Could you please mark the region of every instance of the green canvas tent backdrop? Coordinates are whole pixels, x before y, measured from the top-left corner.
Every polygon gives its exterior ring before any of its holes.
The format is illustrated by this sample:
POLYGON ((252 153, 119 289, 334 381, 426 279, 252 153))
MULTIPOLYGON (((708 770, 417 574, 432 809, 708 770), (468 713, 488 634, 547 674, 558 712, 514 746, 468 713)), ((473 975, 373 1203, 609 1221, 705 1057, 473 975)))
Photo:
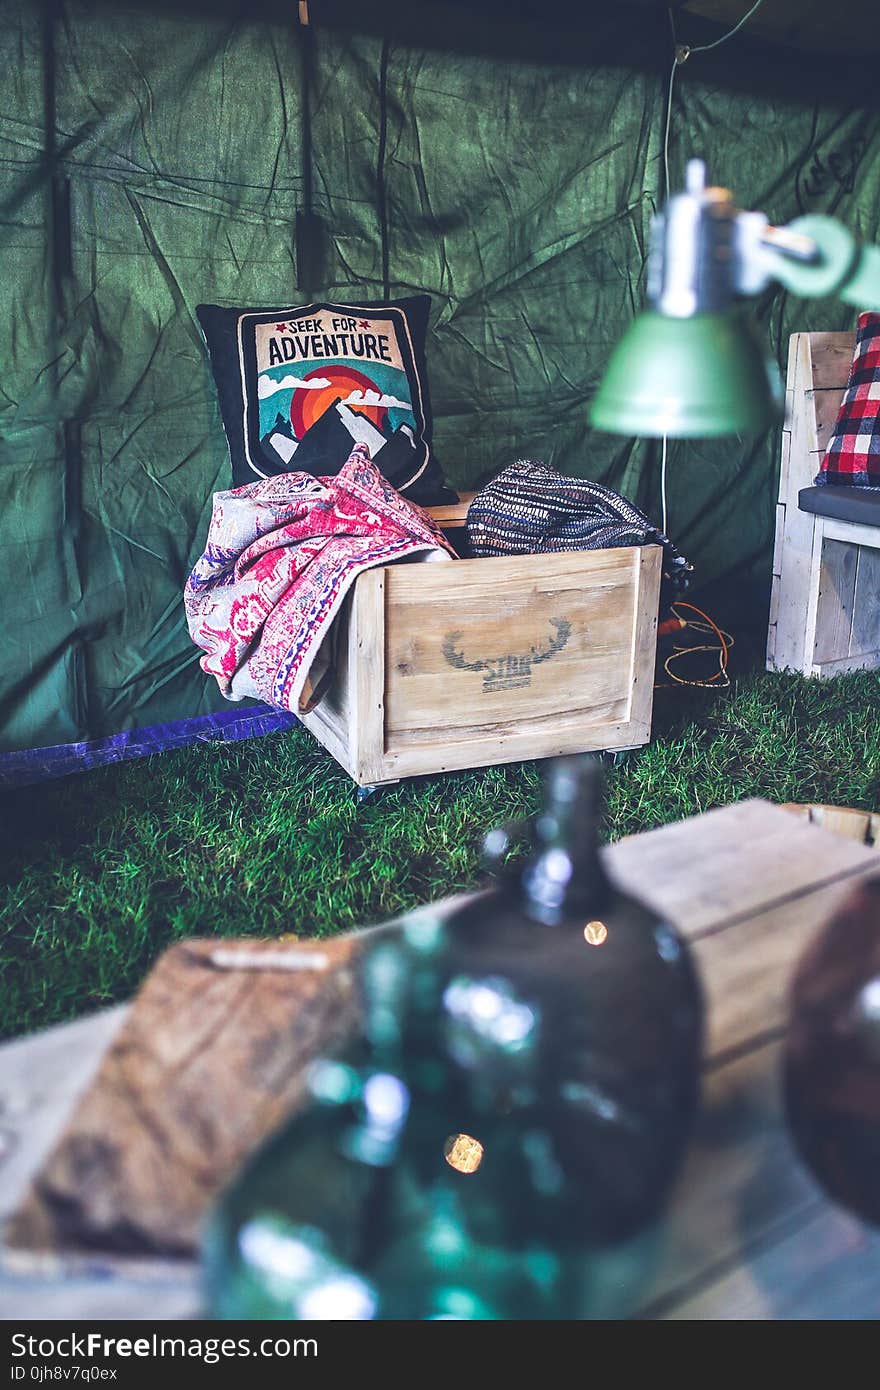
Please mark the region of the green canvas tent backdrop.
MULTIPOLYGON (((427 291, 434 301, 428 346, 437 453, 453 483, 473 487, 516 457, 535 457, 612 485, 660 519, 657 455, 647 444, 589 430, 586 410, 613 345, 642 301, 649 219, 663 193, 662 146, 672 45, 666 6, 618 4, 567 11, 549 4, 343 4, 312 0, 310 30, 300 27, 296 3, 4 3, 0 7, 0 218, 3 355, 0 382, 0 551, 6 583, 0 685, 0 751, 68 743, 209 713, 225 706, 187 637, 180 590, 205 538, 213 491, 230 486, 230 467, 195 304, 275 305, 326 292, 336 299, 427 291)), ((834 214, 865 240, 880 236, 880 120, 868 5, 862 45, 848 56, 822 37, 808 49, 776 44, 766 23, 684 63, 676 78, 669 151, 674 185, 691 153, 706 157, 711 177, 780 224, 807 210, 834 214)), ((668 473, 670 532, 706 583, 764 596, 768 592, 779 437, 671 444, 668 473)), ((833 301, 802 304, 777 291, 763 295, 754 311, 780 363, 792 330, 851 328, 855 313, 833 301)), ((708 43, 722 31, 689 7, 675 7, 681 40, 708 43)), ((704 6, 725 23, 748 6, 704 6)))

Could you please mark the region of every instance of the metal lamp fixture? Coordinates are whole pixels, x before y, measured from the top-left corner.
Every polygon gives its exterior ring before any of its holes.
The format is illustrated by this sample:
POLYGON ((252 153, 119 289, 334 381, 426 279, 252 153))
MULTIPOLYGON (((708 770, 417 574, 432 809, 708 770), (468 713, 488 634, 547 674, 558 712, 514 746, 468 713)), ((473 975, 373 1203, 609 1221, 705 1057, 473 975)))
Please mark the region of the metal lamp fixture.
POLYGON ((728 189, 706 186, 704 162, 695 158, 688 162, 685 191, 672 196, 652 222, 647 293, 651 308, 636 318, 615 349, 590 411, 592 425, 610 432, 644 436, 697 437, 760 433, 783 415, 783 388, 777 372, 736 301, 759 293, 774 279, 801 297, 836 296, 862 309, 880 308, 880 248, 861 246, 837 220, 810 214, 783 228, 773 227, 763 213, 738 210, 728 189))

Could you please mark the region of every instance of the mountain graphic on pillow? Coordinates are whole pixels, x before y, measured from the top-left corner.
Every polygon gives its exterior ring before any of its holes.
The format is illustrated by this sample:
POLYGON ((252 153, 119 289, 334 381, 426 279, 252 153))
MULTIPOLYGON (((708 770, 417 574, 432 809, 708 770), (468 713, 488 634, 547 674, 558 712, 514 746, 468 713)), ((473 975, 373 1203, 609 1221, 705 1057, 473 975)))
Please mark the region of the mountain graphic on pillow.
POLYGON ((277 426, 262 442, 264 446, 273 448, 284 457, 288 467, 320 476, 335 475, 348 458, 355 443, 365 443, 372 459, 386 478, 395 486, 412 475, 415 447, 412 430, 404 423, 393 430, 378 425, 365 414, 345 404, 342 399, 337 398, 307 431, 298 444, 292 439, 291 434, 277 426))

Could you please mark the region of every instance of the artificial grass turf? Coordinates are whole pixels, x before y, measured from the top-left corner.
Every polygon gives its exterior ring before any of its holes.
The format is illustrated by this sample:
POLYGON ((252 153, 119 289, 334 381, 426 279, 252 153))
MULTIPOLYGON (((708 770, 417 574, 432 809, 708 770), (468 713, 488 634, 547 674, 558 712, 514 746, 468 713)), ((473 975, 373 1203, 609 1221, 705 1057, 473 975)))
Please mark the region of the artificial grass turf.
MULTIPOLYGON (((533 814, 540 800, 539 764, 511 765, 415 780, 357 806, 350 781, 304 729, 241 743, 201 745, 0 795, 0 1035, 15 1035, 130 996, 164 946, 189 935, 324 935, 391 916, 422 901, 474 886, 479 880, 480 838, 491 825, 533 814)), ((729 692, 658 691, 652 743, 608 771, 607 835, 614 838, 757 794, 776 801, 817 801, 876 809, 880 803, 880 675, 862 672, 824 682, 761 673, 744 678, 729 692)))

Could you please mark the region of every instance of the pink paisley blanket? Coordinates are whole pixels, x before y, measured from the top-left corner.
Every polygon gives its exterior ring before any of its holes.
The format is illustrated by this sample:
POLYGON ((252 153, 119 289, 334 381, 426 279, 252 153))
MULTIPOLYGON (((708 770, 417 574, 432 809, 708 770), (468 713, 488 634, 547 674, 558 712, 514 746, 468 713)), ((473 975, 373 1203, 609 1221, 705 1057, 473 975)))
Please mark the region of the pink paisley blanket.
POLYGON ((222 694, 232 701, 254 696, 274 706, 302 713, 313 706, 324 691, 330 661, 320 651, 346 594, 359 574, 369 568, 410 557, 445 560, 456 557, 431 517, 397 493, 370 460, 366 445, 358 444, 337 476, 320 478, 300 472, 282 474, 215 495, 206 548, 187 581, 184 598, 188 627, 193 641, 206 652, 200 667, 217 678, 222 694))

